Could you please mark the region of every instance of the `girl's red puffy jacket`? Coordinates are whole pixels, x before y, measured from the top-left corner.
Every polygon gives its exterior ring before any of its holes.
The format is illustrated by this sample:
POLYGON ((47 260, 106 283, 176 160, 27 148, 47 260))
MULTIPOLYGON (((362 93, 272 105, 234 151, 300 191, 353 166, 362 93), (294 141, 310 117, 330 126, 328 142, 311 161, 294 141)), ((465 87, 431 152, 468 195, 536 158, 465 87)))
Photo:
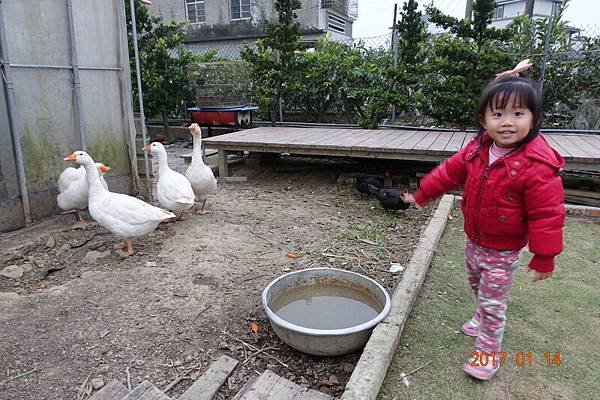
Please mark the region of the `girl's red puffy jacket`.
POLYGON ((488 166, 491 138, 485 132, 473 140, 463 149, 446 160, 421 180, 419 189, 413 194, 418 205, 422 205, 440 196, 448 190, 464 185, 462 204, 465 232, 471 240, 481 246, 498 250, 518 250, 529 244, 529 249, 534 255, 528 267, 541 272, 550 272, 554 270, 554 257, 562 252, 563 244, 562 230, 564 223, 564 194, 559 169, 564 166, 564 159, 539 135, 521 148, 488 166))

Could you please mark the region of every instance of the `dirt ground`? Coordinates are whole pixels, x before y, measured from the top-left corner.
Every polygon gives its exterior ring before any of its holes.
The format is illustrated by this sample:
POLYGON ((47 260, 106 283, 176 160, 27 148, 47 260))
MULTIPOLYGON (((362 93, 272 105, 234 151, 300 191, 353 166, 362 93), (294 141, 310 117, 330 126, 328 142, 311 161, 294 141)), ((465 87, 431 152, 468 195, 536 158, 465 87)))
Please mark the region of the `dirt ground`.
POLYGON ((384 213, 376 200, 362 197, 352 186, 339 183, 339 173, 375 169, 375 165, 353 161, 286 157, 270 166, 242 165, 232 167, 232 175, 249 177, 247 183, 219 184, 219 192, 208 200, 209 215, 189 214, 184 221, 163 225, 149 236, 134 241, 135 255, 127 259, 111 247, 117 238, 98 225, 86 230, 64 230, 75 220, 73 215, 58 215, 18 231, 0 235, 0 269, 13 264, 25 271, 20 278, 0 277, 0 381, 34 369, 38 370, 0 386, 0 399, 83 399, 92 379, 98 386, 115 378, 127 386, 128 373, 133 387, 146 378, 162 390, 179 376, 187 377, 167 392, 175 399, 223 353, 241 362, 216 397, 230 399, 252 375, 268 369, 301 385, 340 396, 361 352, 339 357, 322 358, 303 355, 284 344, 274 335, 260 301, 261 290, 273 279, 286 272, 317 266, 338 267, 366 274, 381 283, 391 293, 402 275, 389 273, 390 261, 406 265, 435 206, 394 214, 384 213), (252 322, 259 326, 256 334, 249 328, 252 322))

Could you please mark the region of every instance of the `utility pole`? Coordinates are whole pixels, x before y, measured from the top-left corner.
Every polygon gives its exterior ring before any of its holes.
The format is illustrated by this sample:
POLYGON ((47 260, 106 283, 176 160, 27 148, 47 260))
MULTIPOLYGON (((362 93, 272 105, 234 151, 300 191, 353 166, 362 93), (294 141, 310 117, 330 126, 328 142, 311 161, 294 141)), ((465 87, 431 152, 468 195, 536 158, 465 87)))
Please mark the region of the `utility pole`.
POLYGON ((535 0, 526 0, 525 13, 531 18, 533 17, 533 13, 535 0))
POLYGON ((465 15, 465 19, 470 20, 472 16, 472 0, 467 0, 466 3, 465 15))

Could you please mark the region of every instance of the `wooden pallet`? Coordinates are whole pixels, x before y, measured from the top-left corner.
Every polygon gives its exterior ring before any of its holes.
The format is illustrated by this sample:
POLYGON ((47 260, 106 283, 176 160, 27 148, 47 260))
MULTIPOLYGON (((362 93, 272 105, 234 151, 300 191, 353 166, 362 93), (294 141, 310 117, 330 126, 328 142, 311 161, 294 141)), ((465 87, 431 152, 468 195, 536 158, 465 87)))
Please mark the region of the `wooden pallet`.
MULTIPOLYGON (((228 176, 227 154, 233 151, 243 151, 263 153, 287 153, 294 154, 351 157, 441 162, 468 144, 475 132, 420 129, 380 129, 374 130, 350 128, 331 129, 327 128, 265 127, 265 126, 204 139, 202 144, 212 149, 217 149, 220 175, 228 176)), ((574 132, 556 132, 548 131, 543 134, 549 144, 565 158, 567 170, 585 170, 600 171, 600 135, 585 135, 574 132)))
POLYGON ((302 387, 286 379, 281 377, 266 369, 260 376, 249 381, 236 395, 232 400, 333 400, 332 396, 310 389, 302 387))
MULTIPOLYGON (((238 393, 231 400, 334 400, 332 396, 307 388, 302 387, 267 370, 259 376, 251 378, 238 393)), ((177 400, 212 400, 239 362, 227 356, 221 356, 218 360, 212 363, 207 371, 198 378, 196 382, 181 395, 177 400)), ((167 395, 148 381, 144 381, 130 392, 124 385, 114 380, 92 396, 89 400, 172 400, 167 395)))
POLYGON ((227 379, 237 365, 238 361, 227 356, 221 356, 216 362, 212 363, 209 369, 178 399, 181 400, 212 400, 221 386, 227 379))
MULTIPOLYGON (((221 386, 238 364, 238 361, 226 356, 221 356, 218 360, 212 363, 207 371, 198 378, 195 383, 180 396, 178 400, 212 400, 221 386)), ((171 400, 171 398, 148 381, 144 381, 136 387, 130 392, 124 385, 114 379, 107 385, 91 397, 90 400, 171 400)))

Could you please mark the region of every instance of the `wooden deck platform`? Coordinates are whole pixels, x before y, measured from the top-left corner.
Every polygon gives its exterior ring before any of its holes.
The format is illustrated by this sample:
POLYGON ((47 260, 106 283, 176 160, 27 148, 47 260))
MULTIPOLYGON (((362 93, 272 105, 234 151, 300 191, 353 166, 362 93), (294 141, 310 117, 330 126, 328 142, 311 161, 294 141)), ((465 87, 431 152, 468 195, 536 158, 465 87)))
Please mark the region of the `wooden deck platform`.
MULTIPOLYGON (((330 128, 259 127, 204 139, 202 144, 206 148, 217 149, 219 153, 219 176, 228 176, 227 161, 227 154, 232 151, 240 151, 352 157, 426 161, 440 162, 466 145, 475 133, 441 130, 426 130, 380 129, 376 130, 360 129, 330 128)), ((543 134, 548 141, 566 160, 566 169, 600 171, 600 135, 587 135, 576 133, 563 133, 551 132, 543 134)))

